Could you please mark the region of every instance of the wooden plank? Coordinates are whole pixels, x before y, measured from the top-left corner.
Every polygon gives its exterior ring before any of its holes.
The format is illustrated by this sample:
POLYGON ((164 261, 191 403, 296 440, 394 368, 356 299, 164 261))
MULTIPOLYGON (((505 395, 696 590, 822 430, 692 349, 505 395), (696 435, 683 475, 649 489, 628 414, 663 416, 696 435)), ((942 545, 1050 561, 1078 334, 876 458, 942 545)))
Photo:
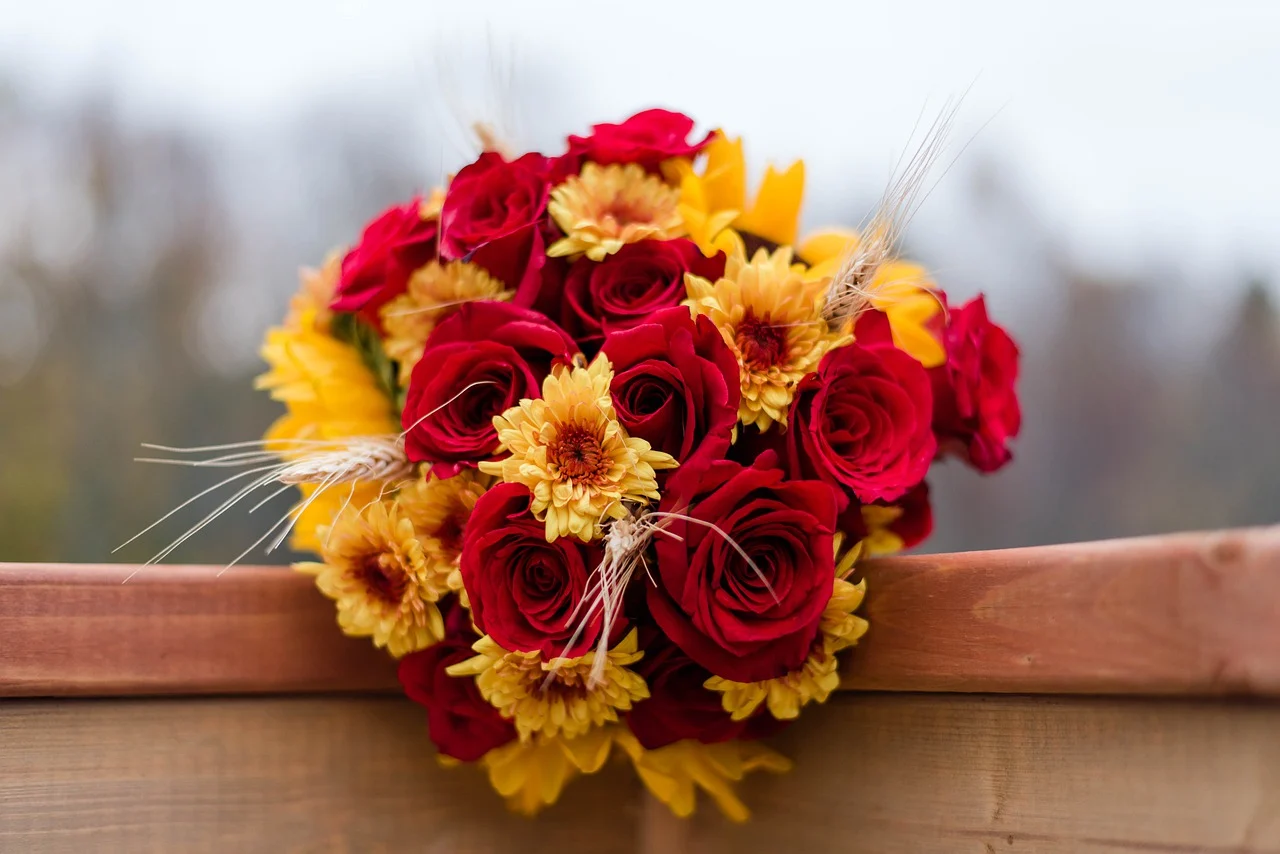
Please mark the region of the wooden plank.
POLYGON ((637 784, 628 768, 618 766, 570 784, 561 803, 548 809, 535 823, 509 813, 476 767, 440 768, 432 754, 421 709, 399 698, 357 697, 19 701, 0 704, 0 850, 36 854, 94 851, 161 852, 437 852, 449 854, 634 851, 638 813, 637 784))
POLYGON ((1280 696, 1280 527, 947 555, 902 557, 866 563, 868 591, 866 611, 872 627, 858 648, 846 660, 843 687, 869 690, 1280 696))
POLYGON ((333 605, 315 590, 311 579, 282 567, 235 567, 219 577, 220 568, 192 566, 147 567, 123 585, 121 581, 137 568, 120 565, 0 565, 0 696, 124 695, 392 689, 397 687, 392 659, 366 640, 346 638, 337 627, 333 605))
POLYGON ((716 854, 749 851, 843 852, 873 854, 1154 854, 1275 854, 1280 851, 1280 706, 1226 701, 869 694, 844 695, 805 715, 805 720, 778 739, 776 746, 797 761, 791 775, 751 777, 740 790, 754 817, 747 825, 731 825, 702 804, 692 821, 683 822, 657 811, 650 813, 647 854, 716 854))
MULTIPOLYGON (((845 687, 879 690, 1280 696, 1280 527, 978 553, 884 559, 864 564, 869 587, 866 611, 873 628, 847 659, 845 687)), ((336 628, 332 605, 315 591, 311 579, 278 567, 234 568, 220 578, 213 567, 166 566, 146 569, 122 586, 133 566, 0 565, 0 696, 175 694, 326 690, 382 690, 395 688, 393 663, 366 641, 343 638, 336 628)))

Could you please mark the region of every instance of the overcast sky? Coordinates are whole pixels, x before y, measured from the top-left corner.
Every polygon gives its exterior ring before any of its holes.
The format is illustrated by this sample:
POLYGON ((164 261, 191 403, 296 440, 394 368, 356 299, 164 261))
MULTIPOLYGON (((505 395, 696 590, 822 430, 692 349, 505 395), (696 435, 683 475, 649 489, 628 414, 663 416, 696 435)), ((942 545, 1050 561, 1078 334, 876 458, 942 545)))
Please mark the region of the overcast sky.
MULTIPOLYGON (((407 111, 429 110, 440 79, 436 69, 470 53, 451 73, 468 78, 486 73, 484 54, 513 69, 552 69, 556 84, 572 89, 571 108, 525 102, 514 106, 526 125, 619 118, 638 106, 668 105, 745 135, 753 160, 807 157, 813 203, 819 212, 837 210, 841 199, 882 184, 920 111, 972 85, 955 137, 960 144, 991 119, 966 156, 989 159, 1034 193, 1035 203, 1070 254, 1123 271, 1137 270, 1153 252, 1185 256, 1187 270, 1231 269, 1280 276, 1280 2, 1074 2, 1056 3, 935 0, 916 2, 586 2, 398 0, 326 3, 319 0, 38 0, 7 0, 0 18, 0 68, 55 93, 98 79, 112 79, 129 109, 141 116, 176 114, 217 127, 252 127, 308 102, 392 91, 409 92, 407 111)), ((937 230, 949 209, 944 199, 921 215, 937 230)))

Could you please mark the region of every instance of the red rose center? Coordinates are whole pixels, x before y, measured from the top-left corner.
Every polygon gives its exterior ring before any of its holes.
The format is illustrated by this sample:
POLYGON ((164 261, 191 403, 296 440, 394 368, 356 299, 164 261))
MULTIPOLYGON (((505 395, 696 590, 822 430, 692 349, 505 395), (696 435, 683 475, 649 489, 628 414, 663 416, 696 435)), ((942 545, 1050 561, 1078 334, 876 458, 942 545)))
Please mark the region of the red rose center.
POLYGON ((577 482, 588 482, 604 476, 610 463, 609 457, 603 452, 599 440, 593 433, 581 428, 569 427, 561 432, 557 442, 549 448, 548 459, 557 466, 559 474, 562 478, 577 482))
POLYGON ((403 599, 408 584, 408 580, 402 567, 392 554, 368 554, 356 567, 355 576, 368 590, 388 604, 399 604, 403 599))
POLYGON ((748 314, 738 325, 735 337, 735 342, 745 365, 750 369, 762 371, 780 363, 787 348, 785 329, 771 324, 766 320, 760 320, 748 314))

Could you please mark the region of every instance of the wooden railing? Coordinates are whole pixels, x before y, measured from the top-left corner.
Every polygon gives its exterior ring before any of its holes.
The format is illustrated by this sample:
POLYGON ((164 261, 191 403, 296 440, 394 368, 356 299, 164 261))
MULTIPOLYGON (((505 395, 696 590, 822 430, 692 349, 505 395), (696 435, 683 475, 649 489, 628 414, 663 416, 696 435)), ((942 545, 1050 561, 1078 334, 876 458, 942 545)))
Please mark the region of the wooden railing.
POLYGON ((420 710, 397 696, 393 662, 364 641, 343 638, 310 578, 279 568, 158 567, 142 569, 119 565, 0 564, 0 696, 30 699, 0 704, 0 850, 61 850, 81 840, 92 850, 178 850, 701 851, 770 850, 902 852, 1001 851, 1280 851, 1280 648, 1280 527, 965 554, 892 558, 865 563, 871 631, 849 657, 842 685, 855 691, 807 713, 778 743, 798 764, 787 777, 752 781, 742 791, 757 818, 744 828, 729 827, 706 805, 694 822, 680 822, 646 804, 624 768, 575 787, 535 825, 506 815, 473 769, 440 770, 431 759, 420 710))

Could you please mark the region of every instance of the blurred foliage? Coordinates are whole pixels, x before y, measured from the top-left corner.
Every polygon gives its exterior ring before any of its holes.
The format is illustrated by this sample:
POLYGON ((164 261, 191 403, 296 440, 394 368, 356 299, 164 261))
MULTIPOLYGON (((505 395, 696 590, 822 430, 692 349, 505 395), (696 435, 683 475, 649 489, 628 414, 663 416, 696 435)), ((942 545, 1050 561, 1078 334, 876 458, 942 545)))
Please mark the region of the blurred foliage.
MULTIPOLYGON (((0 84, 0 560, 98 561, 154 519, 213 482, 209 471, 132 463, 142 441, 189 446, 257 438, 278 409, 251 388, 256 340, 284 311, 298 261, 314 263, 382 207, 425 187, 412 141, 393 131, 392 112, 372 108, 297 116, 240 144, 174 127, 141 127, 123 120, 109 97, 92 93, 73 103, 52 106, 24 102, 20 92, 0 84)), ((1280 414, 1280 322, 1271 293, 1263 283, 1219 282, 1214 293, 1239 305, 1211 348, 1198 353, 1169 339, 1153 306, 1177 301, 1160 283, 1099 282, 1046 256, 1043 280, 1022 282, 1024 289, 1056 293, 1055 308, 1009 324, 1023 345, 1025 423, 1014 466, 985 479, 952 463, 935 480, 936 550, 984 548, 1271 522, 1280 517, 1280 458, 1273 445, 1280 414)), ((285 501, 259 511, 228 514, 175 553, 183 561, 223 562, 255 539, 288 506, 285 501)), ((184 512, 118 554, 119 560, 144 560, 201 516, 184 512)), ((1037 236, 1013 237, 1025 251, 1037 236)), ((999 205, 987 194, 973 204, 999 205)))

